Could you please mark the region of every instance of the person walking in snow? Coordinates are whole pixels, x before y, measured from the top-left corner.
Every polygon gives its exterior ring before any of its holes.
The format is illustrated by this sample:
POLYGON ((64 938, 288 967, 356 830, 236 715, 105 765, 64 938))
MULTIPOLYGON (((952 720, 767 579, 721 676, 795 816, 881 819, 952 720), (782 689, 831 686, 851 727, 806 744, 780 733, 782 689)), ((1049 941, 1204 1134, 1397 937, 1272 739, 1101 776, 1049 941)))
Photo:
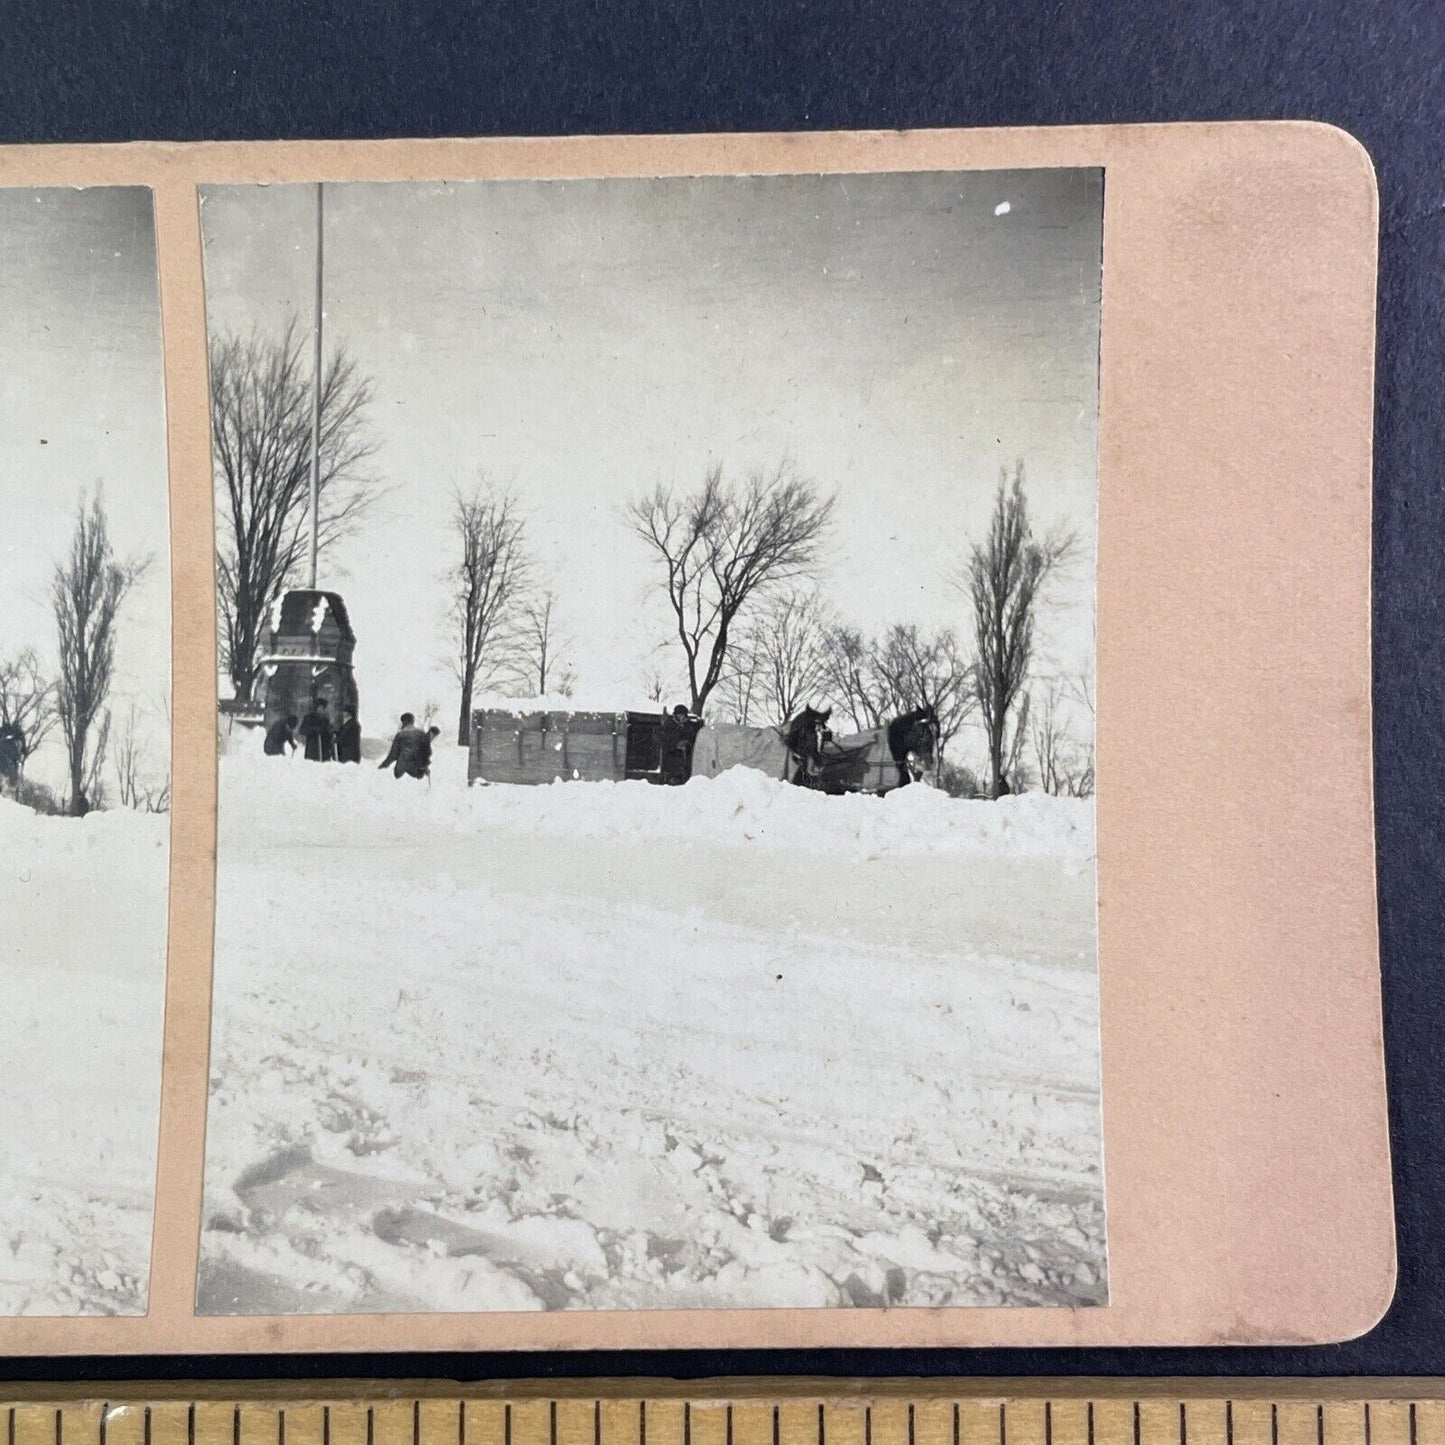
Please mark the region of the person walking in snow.
POLYGON ((398 779, 408 776, 420 779, 425 777, 430 760, 430 739, 415 723, 414 713, 404 712, 400 719, 401 726, 394 736, 387 754, 379 765, 379 771, 392 766, 394 776, 398 779))
POLYGON ((307 760, 321 762, 334 760, 334 736, 326 697, 314 699, 313 706, 300 722, 300 733, 304 748, 304 755, 307 760))
POLYGON ((263 745, 263 751, 266 756, 283 756, 289 751, 294 752, 298 745, 295 730, 299 724, 296 714, 289 714, 285 718, 277 720, 266 733, 263 745))
POLYGON ((344 718, 336 730, 335 741, 335 752, 336 760, 341 763, 359 763, 361 759, 361 731, 355 708, 349 704, 343 708, 344 718))

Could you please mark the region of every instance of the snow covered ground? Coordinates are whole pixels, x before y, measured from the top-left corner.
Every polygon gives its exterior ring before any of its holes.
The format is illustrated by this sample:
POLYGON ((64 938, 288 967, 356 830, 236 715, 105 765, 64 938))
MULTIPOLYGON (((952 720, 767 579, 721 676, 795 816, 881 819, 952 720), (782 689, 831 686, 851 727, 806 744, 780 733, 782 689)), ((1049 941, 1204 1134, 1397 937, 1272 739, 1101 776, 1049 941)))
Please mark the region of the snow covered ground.
POLYGON ((123 811, 96 813, 82 820, 44 817, 0 798, 0 980, 4 993, 5 1040, 0 1063, 0 1315, 138 1314, 145 1308, 159 1109, 166 945, 168 818, 123 811))
POLYGON ((742 770, 668 790, 637 783, 465 788, 464 756, 447 749, 430 787, 376 771, 236 755, 222 761, 215 1007, 200 1305, 204 1313, 929 1304, 1089 1304, 1105 1300, 1092 804, 1031 796, 966 804, 918 786, 884 798, 824 798, 742 770))

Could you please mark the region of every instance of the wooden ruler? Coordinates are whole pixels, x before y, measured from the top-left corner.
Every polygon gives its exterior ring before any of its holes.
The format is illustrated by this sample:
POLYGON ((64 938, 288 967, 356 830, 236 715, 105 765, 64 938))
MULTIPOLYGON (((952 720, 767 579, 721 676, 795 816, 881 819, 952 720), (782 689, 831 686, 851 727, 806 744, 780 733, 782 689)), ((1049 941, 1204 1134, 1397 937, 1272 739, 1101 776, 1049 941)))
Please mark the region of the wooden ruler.
POLYGON ((483 1386, 270 1383, 261 1385, 0 1387, 0 1421, 8 1431, 5 1445, 1445 1445, 1445 1380, 1357 1381, 1044 1381, 909 1383, 753 1380, 708 1382, 513 1383, 483 1386))

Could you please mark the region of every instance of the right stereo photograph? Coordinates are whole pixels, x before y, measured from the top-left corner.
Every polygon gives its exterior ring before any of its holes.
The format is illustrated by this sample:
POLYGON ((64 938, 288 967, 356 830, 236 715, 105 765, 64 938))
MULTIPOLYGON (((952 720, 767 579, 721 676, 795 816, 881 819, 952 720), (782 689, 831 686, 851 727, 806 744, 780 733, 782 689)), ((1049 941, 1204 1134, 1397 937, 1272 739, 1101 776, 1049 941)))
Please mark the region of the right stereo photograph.
POLYGON ((208 186, 202 196, 216 542, 220 747, 214 1001, 198 1309, 204 1316, 491 1311, 1106 1305, 1094 809, 1094 645, 1103 169, 208 186))

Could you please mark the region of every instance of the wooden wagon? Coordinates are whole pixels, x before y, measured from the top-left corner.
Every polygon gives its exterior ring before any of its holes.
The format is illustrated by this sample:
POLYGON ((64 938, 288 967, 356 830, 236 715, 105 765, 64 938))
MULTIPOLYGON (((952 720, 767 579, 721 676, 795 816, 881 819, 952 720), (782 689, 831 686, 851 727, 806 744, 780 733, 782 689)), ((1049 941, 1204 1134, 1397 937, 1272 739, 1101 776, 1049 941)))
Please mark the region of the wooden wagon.
POLYGON ((545 784, 560 780, 594 781, 661 780, 661 738, 664 718, 661 713, 576 711, 516 711, 488 707, 472 712, 467 779, 472 783, 545 784))

